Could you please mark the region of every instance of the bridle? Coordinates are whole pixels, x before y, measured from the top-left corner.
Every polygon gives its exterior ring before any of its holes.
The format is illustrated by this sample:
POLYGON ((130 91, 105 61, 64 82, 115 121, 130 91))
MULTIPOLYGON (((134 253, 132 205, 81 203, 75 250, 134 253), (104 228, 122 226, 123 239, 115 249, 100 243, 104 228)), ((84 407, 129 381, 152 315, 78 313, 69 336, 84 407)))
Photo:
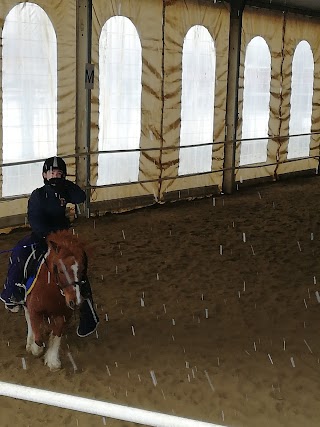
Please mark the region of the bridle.
MULTIPOLYGON (((60 275, 58 270, 58 266, 55 264, 53 264, 53 270, 55 281, 55 282, 63 296, 64 296, 64 290, 72 286, 74 287, 79 286, 80 289, 81 281, 75 281, 64 286, 61 285, 60 275)), ((51 271, 49 270, 48 270, 49 272, 51 271)))
MULTIPOLYGON (((82 294, 85 289, 86 280, 72 280, 67 270, 65 265, 60 258, 59 261, 63 270, 63 273, 66 278, 67 284, 63 286, 60 276, 59 269, 57 263, 53 261, 52 265, 53 265, 52 271, 54 280, 60 291, 61 295, 65 297, 65 290, 71 286, 75 289, 77 298, 77 302, 80 304, 81 297, 86 298, 86 296, 82 294)), ((47 261, 47 257, 45 255, 44 260, 47 267, 48 274, 52 274, 50 269, 47 261)))

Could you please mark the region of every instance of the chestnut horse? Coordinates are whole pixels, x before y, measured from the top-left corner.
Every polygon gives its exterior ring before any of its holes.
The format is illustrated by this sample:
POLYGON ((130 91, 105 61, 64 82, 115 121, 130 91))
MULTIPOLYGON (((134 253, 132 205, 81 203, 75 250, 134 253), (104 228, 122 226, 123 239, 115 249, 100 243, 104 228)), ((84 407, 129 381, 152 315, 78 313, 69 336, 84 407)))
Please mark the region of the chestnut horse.
POLYGON ((66 326, 72 315, 74 309, 81 304, 82 300, 80 293, 80 282, 85 272, 86 260, 85 252, 77 237, 67 230, 54 232, 48 235, 47 240, 48 249, 42 261, 32 286, 32 290, 27 296, 25 308, 25 315, 28 327, 26 350, 36 356, 40 356, 44 350, 46 340, 49 335, 49 340, 44 358, 44 362, 52 371, 61 368, 59 353, 61 338, 66 326))

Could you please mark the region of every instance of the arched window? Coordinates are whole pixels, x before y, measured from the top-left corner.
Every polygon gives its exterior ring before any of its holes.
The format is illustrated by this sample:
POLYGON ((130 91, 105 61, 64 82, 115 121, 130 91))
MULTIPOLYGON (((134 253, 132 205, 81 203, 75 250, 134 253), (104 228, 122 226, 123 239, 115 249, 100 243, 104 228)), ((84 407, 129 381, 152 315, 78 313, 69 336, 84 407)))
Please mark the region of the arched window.
MULTIPOLYGON (((216 57, 214 42, 208 30, 202 26, 196 25, 191 28, 186 35, 183 45, 182 66, 182 83, 181 116, 180 146, 187 146, 208 143, 212 143, 213 139, 214 115, 215 79, 216 57)), ((212 159, 212 145, 198 147, 180 148, 178 175, 211 171, 212 159)))
MULTIPOLYGON (((312 101, 314 74, 314 64, 313 55, 309 43, 305 41, 301 41, 296 48, 293 58, 292 67, 291 102, 289 129, 289 134, 298 134, 309 133, 311 129, 312 101)), ((310 136, 290 137, 288 147, 288 159, 293 158, 309 156, 310 136)))
POLYGON ((141 128, 141 98, 142 86, 141 82, 142 66, 142 50, 140 40, 136 28, 128 18, 120 16, 116 16, 109 19, 102 28, 99 43, 99 151, 114 150, 119 150, 119 153, 107 153, 99 155, 98 164, 98 185, 138 181, 140 152, 125 152, 129 149, 139 149, 141 128))
POLYGON ((244 73, 243 113, 242 135, 242 139, 254 139, 250 141, 243 141, 241 144, 240 161, 240 165, 259 163, 266 162, 267 158, 268 129, 271 73, 271 55, 267 44, 262 37, 258 36, 251 40, 247 47, 245 56, 244 73), (261 140, 253 140, 256 138, 265 138, 261 140))
MULTIPOLYGON (((51 22, 45 12, 38 6, 32 3, 20 3, 11 10, 5 20, 2 37, 3 45, 2 79, 3 97, 3 163, 7 163, 40 159, 56 154, 57 150, 57 45, 55 32, 51 22)), ((9 196, 29 193, 42 183, 42 163, 3 167, 2 172, 3 176, 2 195, 9 196)))

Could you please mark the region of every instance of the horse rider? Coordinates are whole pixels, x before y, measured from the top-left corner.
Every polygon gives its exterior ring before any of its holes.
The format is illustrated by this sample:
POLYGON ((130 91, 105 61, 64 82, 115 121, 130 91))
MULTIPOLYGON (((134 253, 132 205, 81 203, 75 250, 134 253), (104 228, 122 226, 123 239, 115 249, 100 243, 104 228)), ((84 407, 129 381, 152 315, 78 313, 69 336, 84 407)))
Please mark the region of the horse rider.
MULTIPOLYGON (((41 260, 47 249, 46 236, 54 231, 68 229, 70 226, 70 221, 66 214, 66 207, 67 203, 79 204, 85 201, 86 197, 85 192, 77 185, 66 179, 67 173, 66 164, 62 158, 55 156, 49 158, 44 162, 42 175, 44 180, 44 186, 36 189, 32 192, 28 202, 28 219, 33 233, 20 240, 13 250, 9 262, 7 277, 0 299, 5 303, 5 308, 12 312, 18 312, 21 306, 25 304, 26 292, 24 284, 25 278, 24 270, 27 259, 32 257, 41 260)), ((99 322, 98 316, 94 308, 93 303, 91 287, 86 272, 82 278, 80 289, 81 294, 84 300, 80 307, 80 321, 77 330, 77 336, 84 337, 95 331, 99 322)))

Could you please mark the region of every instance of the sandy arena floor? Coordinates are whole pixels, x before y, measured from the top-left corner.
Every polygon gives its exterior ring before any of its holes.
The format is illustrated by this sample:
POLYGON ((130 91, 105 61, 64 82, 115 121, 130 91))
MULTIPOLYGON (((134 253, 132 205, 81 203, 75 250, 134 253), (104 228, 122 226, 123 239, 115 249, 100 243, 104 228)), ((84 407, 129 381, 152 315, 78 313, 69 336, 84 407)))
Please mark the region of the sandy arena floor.
MULTIPOLYGON (((234 427, 318 427, 320 423, 320 306, 315 292, 320 290, 320 218, 320 179, 313 177, 241 190, 231 196, 212 198, 138 210, 130 213, 78 220, 74 225, 76 232, 90 243, 90 275, 98 312, 101 320, 97 335, 81 339, 76 336, 76 318, 63 340, 61 356, 63 367, 60 372, 50 372, 41 359, 34 358, 25 351, 26 326, 23 314, 10 314, 0 307, 0 380, 182 416, 234 427), (77 368, 75 372, 66 352, 71 352, 77 368), (158 383, 154 385, 151 375, 152 370, 158 383)), ((0 397, 0 427, 86 426, 132 427, 136 424, 0 397)), ((27 231, 19 230, 0 237, 0 251, 10 249, 27 231)), ((8 254, 3 253, 0 269, 1 282, 5 280, 8 254)))

